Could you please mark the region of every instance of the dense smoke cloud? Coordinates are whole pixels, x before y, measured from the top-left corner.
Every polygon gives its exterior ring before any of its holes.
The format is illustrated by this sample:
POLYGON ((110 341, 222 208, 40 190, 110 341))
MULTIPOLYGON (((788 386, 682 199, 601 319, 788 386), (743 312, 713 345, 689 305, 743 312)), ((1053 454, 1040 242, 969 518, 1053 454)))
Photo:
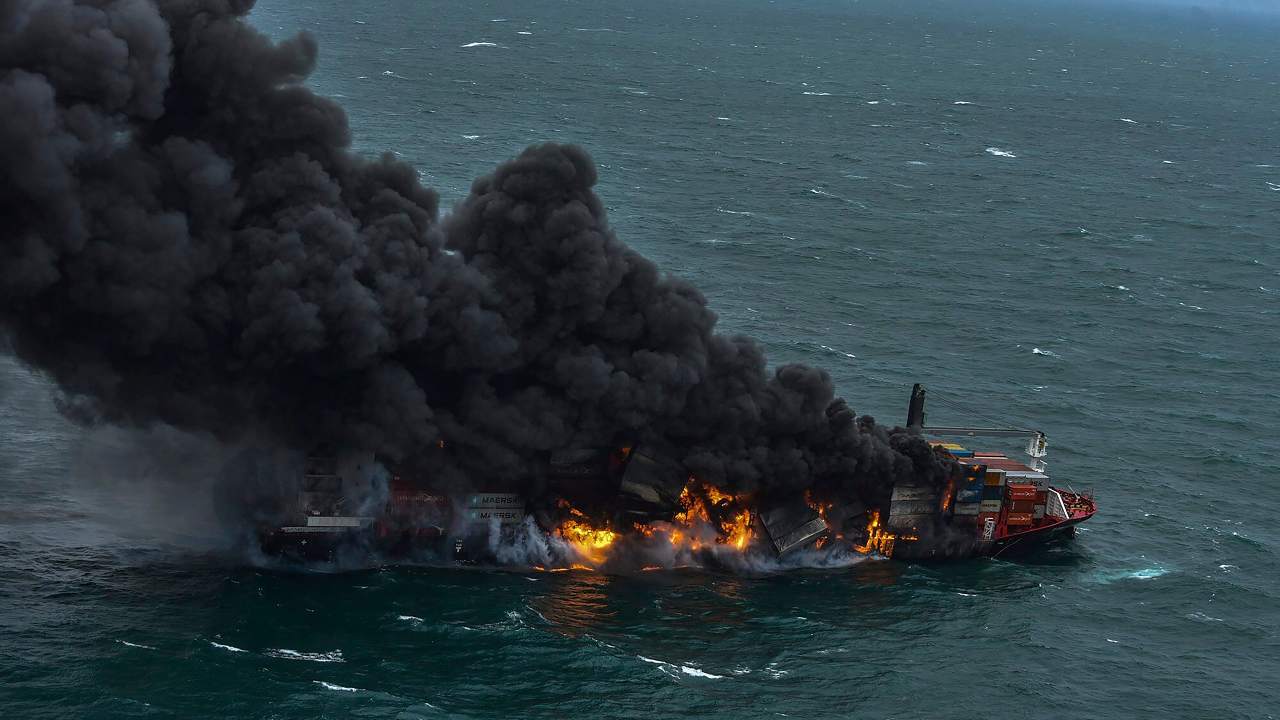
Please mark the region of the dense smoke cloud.
POLYGON ((18 357, 53 377, 69 415, 140 427, 160 422, 229 439, 250 435, 299 450, 321 441, 375 451, 455 485, 478 479, 537 490, 537 459, 556 449, 612 445, 621 437, 661 442, 703 478, 735 490, 840 490, 883 501, 894 480, 938 480, 945 471, 920 437, 884 430, 837 399, 827 372, 795 364, 769 371, 761 348, 749 338, 714 333, 716 318, 694 286, 665 274, 614 236, 595 192, 596 169, 585 151, 572 146, 536 145, 475 184, 469 197, 441 221, 436 193, 420 186, 414 169, 387 156, 369 161, 350 152, 350 132, 342 109, 301 85, 316 63, 317 45, 307 34, 275 44, 245 23, 250 0, 11 0, 0 4, 0 321, 18 357))

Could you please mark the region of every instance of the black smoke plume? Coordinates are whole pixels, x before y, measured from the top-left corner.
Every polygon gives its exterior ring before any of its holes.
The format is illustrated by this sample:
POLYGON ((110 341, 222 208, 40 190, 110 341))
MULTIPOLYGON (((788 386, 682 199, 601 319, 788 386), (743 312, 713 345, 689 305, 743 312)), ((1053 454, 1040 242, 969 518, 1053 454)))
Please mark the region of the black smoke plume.
POLYGON ((537 459, 560 448, 608 446, 625 436, 664 442, 701 478, 735 491, 844 493, 884 502, 894 481, 940 482, 946 471, 920 437, 881 428, 837 398, 827 372, 797 364, 768 369, 761 347, 747 337, 715 333, 716 317, 696 288, 661 271, 614 236, 595 193, 596 169, 584 150, 566 145, 536 145, 475 183, 469 197, 442 220, 436 193, 419 185, 415 170, 388 155, 370 160, 353 153, 342 108, 303 87, 317 59, 317 44, 306 34, 274 44, 244 21, 251 0, 3 0, 0 11, 0 324, 17 356, 57 381, 66 413, 85 420, 144 426, 160 422, 233 440, 249 436, 300 449, 322 442, 371 450, 399 462, 416 463, 443 484, 498 483, 538 492, 537 459))

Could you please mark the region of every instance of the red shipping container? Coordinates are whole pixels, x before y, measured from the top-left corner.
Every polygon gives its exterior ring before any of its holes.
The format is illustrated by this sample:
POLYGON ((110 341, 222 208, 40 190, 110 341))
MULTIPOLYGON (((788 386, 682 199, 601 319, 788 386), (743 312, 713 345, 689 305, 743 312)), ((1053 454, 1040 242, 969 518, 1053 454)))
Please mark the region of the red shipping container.
POLYGON ((1017 500, 1008 504, 1007 508, 1010 513, 1030 513, 1034 512, 1034 508, 1037 504, 1035 500, 1017 500))
POLYGON ((1047 504, 1048 490, 1038 490, 1036 494, 1035 502, 1039 505, 1043 505, 1047 504))
POLYGON ((1008 526, 1023 526, 1032 524, 1033 518, 1030 512, 1024 513, 1010 513, 1007 515, 1006 522, 1008 526))
POLYGON ((1007 487, 1007 495, 1009 499, 1015 501, 1028 500, 1032 501, 1036 500, 1037 492, 1036 488, 1031 485, 1025 485, 1009 484, 1007 487))

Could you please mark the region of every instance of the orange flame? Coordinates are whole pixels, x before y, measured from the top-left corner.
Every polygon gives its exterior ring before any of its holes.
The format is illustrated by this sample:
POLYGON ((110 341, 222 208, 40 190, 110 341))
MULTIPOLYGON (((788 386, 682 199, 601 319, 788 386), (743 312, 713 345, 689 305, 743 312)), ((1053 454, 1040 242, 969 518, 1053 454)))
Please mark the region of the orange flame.
POLYGON ((946 512, 950 507, 953 500, 955 487, 954 479, 950 479, 948 483, 947 487, 942 497, 941 511, 946 512))
MULTIPOLYGON (((574 519, 565 520, 557 529, 557 534, 570 543, 580 557, 596 565, 602 564, 607 556, 607 549, 613 544, 617 537, 615 532, 606 528, 595 528, 582 521, 574 519)), ((582 513, 571 510, 571 514, 581 518, 582 513)))
POLYGON ((875 553, 891 558, 893 546, 896 540, 896 535, 890 533, 882 528, 880 522, 880 514, 878 510, 871 510, 869 514, 867 529, 867 540, 863 545, 855 546, 855 550, 861 553, 875 553))
POLYGON ((732 546, 739 551, 744 550, 752 538, 751 517, 750 512, 745 510, 723 523, 721 527, 723 538, 716 541, 732 546))

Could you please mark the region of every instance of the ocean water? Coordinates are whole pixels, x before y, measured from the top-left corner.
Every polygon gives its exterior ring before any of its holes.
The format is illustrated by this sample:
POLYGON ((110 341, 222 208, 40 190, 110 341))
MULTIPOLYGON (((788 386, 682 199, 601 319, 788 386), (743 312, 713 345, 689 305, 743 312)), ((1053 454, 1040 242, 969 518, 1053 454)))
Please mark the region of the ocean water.
POLYGON ((263 0, 251 22, 279 38, 304 29, 321 40, 321 61, 310 85, 346 106, 359 150, 399 152, 450 203, 464 197, 471 180, 534 141, 582 143, 601 165, 601 192, 620 237, 704 290, 726 329, 756 335, 774 360, 824 365, 857 410, 900 423, 911 382, 930 385, 932 423, 991 422, 1043 428, 1050 437, 1050 471, 1058 483, 1095 490, 1102 509, 1069 547, 1024 561, 980 560, 933 567, 869 560, 847 569, 752 575, 686 571, 625 577, 416 568, 286 572, 257 567, 221 547, 190 459, 207 456, 199 441, 164 431, 81 430, 60 418, 41 377, 0 358, 0 716, 7 718, 485 718, 489 717, 1270 718, 1280 714, 1280 547, 1278 313, 1280 309, 1280 25, 1275 20, 1117 3, 764 0, 492 2, 263 0))

